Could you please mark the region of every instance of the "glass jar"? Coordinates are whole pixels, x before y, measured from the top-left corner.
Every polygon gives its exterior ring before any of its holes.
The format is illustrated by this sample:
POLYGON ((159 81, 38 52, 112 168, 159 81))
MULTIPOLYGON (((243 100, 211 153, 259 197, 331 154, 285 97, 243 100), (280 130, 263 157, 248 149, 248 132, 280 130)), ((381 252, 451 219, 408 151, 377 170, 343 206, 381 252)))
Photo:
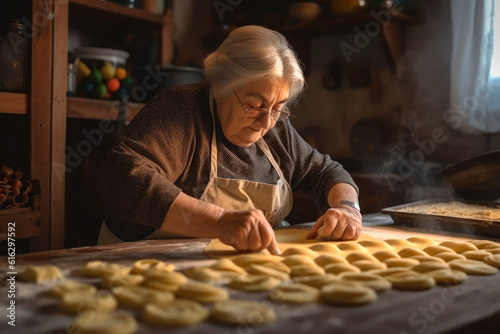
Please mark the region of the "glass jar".
POLYGON ((0 90, 11 92, 26 93, 28 90, 29 79, 28 81, 28 53, 29 41, 22 36, 23 25, 17 21, 7 24, 7 33, 0 38, 0 90))
POLYGON ((68 63, 67 85, 67 95, 70 96, 76 96, 77 92, 77 77, 76 68, 74 63, 68 63))

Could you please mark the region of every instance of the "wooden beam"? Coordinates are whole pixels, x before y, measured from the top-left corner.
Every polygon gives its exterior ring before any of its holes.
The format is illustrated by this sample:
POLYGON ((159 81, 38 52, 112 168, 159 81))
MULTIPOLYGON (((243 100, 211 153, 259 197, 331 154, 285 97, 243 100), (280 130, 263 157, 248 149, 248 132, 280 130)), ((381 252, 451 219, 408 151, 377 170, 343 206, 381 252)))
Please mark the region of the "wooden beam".
MULTIPOLYGON (((32 42, 32 75, 31 98, 31 178, 39 180, 41 190, 40 235, 32 239, 31 246, 31 251, 42 251, 50 249, 50 220, 51 176, 51 114, 52 92, 52 56, 53 28, 52 21, 46 20, 34 27, 32 42)), ((33 15, 30 22, 41 22, 37 16, 53 12, 53 1, 41 2, 37 0, 32 0, 33 15), (49 8, 44 8, 46 3, 49 8)))
POLYGON ((165 14, 163 19, 163 23, 161 31, 161 65, 167 64, 172 62, 173 58, 173 37, 174 33, 173 16, 173 11, 170 9, 168 9, 165 14))
POLYGON ((62 2, 59 6, 57 14, 54 18, 54 38, 53 61, 52 104, 52 134, 51 189, 51 249, 62 249, 65 245, 65 166, 66 162, 65 158, 66 138, 67 94, 68 45, 68 41, 69 7, 67 2, 62 2))

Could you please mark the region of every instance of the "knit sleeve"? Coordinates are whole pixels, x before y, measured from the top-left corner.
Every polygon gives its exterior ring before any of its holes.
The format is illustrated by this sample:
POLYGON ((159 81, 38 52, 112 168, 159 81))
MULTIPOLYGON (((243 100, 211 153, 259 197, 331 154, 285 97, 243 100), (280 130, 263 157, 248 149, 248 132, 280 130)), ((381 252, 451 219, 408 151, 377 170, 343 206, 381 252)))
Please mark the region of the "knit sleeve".
POLYGON ((127 127, 122 135, 106 156, 97 174, 97 184, 106 213, 117 219, 147 226, 156 229, 160 227, 171 205, 181 190, 174 184, 184 170, 188 161, 194 136, 193 127, 193 119, 187 107, 187 103, 179 92, 173 89, 163 91, 142 109, 127 127))
POLYGON ((276 126, 275 134, 278 138, 271 145, 277 148, 276 152, 280 160, 280 165, 288 177, 291 186, 294 191, 301 191, 314 200, 320 209, 325 210, 329 208, 328 201, 328 195, 332 187, 339 183, 346 183, 351 185, 359 192, 358 188, 349 173, 345 170, 341 164, 334 160, 327 154, 322 154, 312 147, 300 136, 288 119, 276 126))

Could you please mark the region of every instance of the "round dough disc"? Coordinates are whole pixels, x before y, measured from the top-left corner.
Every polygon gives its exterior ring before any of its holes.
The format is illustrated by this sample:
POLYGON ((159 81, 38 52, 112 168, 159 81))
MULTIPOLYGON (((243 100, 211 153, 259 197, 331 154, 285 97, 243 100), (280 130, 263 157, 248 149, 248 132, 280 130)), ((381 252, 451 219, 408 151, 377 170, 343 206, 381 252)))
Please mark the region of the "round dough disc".
POLYGON ((348 242, 342 242, 338 244, 337 245, 338 248, 344 252, 348 253, 353 252, 368 252, 368 250, 364 247, 356 242, 352 241, 348 242))
POLYGON ((36 282, 36 283, 49 281, 56 280, 62 278, 62 274, 60 270, 56 266, 50 265, 45 266, 28 266, 18 273, 18 276, 21 280, 29 282, 36 282))
POLYGON ((446 252, 453 253, 451 254, 456 253, 451 249, 446 247, 435 245, 431 246, 429 246, 423 249, 424 252, 431 256, 433 256, 440 253, 446 252))
POLYGON ((440 270, 432 271, 425 274, 435 279, 437 285, 445 285, 445 286, 453 284, 459 284, 463 282, 467 279, 467 275, 464 272, 455 270, 447 269, 442 269, 440 270))
POLYGON ((185 275, 188 277, 198 281, 209 282, 222 282, 227 281, 233 278, 240 276, 241 275, 237 273, 232 271, 218 271, 206 266, 200 267, 191 267, 185 271, 185 275))
POLYGON ((500 248, 500 244, 497 243, 489 240, 469 240, 468 242, 474 245, 479 249, 489 249, 500 248))
POLYGON ((251 291, 268 291, 276 287, 281 283, 278 279, 264 275, 250 275, 246 277, 239 277, 232 280, 227 286, 240 290, 251 291))
POLYGON ((281 285, 277 287, 270 291, 269 297, 272 301, 282 303, 301 304, 317 302, 319 299, 320 294, 319 290, 313 287, 306 285, 297 283, 293 284, 281 285))
POLYGON ((211 269, 221 271, 225 271, 237 273, 243 275, 247 274, 246 273, 245 269, 235 264, 232 260, 225 258, 218 260, 217 262, 210 266, 211 269))
POLYGON ((349 254, 348 254, 345 259, 350 263, 352 263, 358 261, 365 260, 373 262, 379 262, 379 260, 372 255, 372 254, 364 252, 353 252, 349 254))
POLYGON ((85 293, 89 296, 96 294, 97 290, 95 286, 89 284, 81 283, 74 281, 66 281, 58 284, 52 287, 49 291, 49 295, 54 297, 61 298, 67 293, 79 291, 80 292, 85 293))
POLYGON ((383 261, 386 264, 388 268, 397 267, 412 267, 421 263, 417 260, 410 258, 398 259, 390 258, 383 261))
POLYGON ((413 248, 407 247, 408 248, 404 248, 399 251, 398 254, 401 258, 407 258, 415 256, 428 256, 428 254, 421 250, 417 248, 413 248))
POLYGON ((122 287, 117 287, 112 290, 113 295, 117 298, 120 303, 127 307, 136 308, 141 308, 150 303, 166 304, 174 300, 174 295, 167 291, 160 291, 146 287, 140 286, 124 286, 122 287))
POLYGON ((461 255, 465 256, 467 259, 480 261, 484 261, 485 258, 491 255, 489 252, 482 250, 478 250, 474 251, 468 251, 461 253, 461 255))
POLYGON ((268 262, 278 262, 282 261, 283 258, 280 256, 265 254, 256 253, 254 254, 247 254, 239 255, 231 259, 237 265, 243 268, 244 268, 252 264, 262 264, 268 262))
POLYGON ((285 257, 298 254, 307 256, 311 258, 314 258, 318 256, 318 253, 315 251, 305 247, 292 247, 287 249, 281 254, 284 258, 285 257))
POLYGON ((324 267, 327 265, 337 263, 341 263, 348 264, 349 262, 342 256, 335 254, 322 254, 315 258, 314 261, 318 266, 324 267))
POLYGON ((500 254, 495 254, 487 257, 483 260, 484 262, 485 263, 491 266, 498 268, 500 268, 500 254))
POLYGON ((191 300, 183 299, 178 299, 166 305, 160 305, 153 303, 146 305, 143 312, 143 318, 145 322, 156 326, 167 327, 181 327, 195 324, 204 321, 208 316, 209 312, 199 304, 191 300))
POLYGON ((254 275, 263 275, 275 278, 282 281, 290 279, 290 275, 279 270, 269 267, 257 264, 255 264, 248 267, 247 270, 248 273, 254 275))
POLYGON ((132 273, 135 274, 145 274, 147 271, 152 270, 158 270, 166 272, 172 272, 174 269, 174 265, 170 263, 166 263, 157 259, 142 259, 135 262, 134 263, 132 269, 132 273))
POLYGON ((81 275, 88 277, 104 277, 110 275, 125 275, 130 273, 131 268, 123 265, 113 263, 109 263, 101 261, 89 261, 85 266, 81 267, 79 271, 81 275))
POLYGON ((118 302, 111 294, 107 293, 102 293, 100 292, 96 294, 90 295, 86 292, 78 291, 70 292, 63 295, 59 305, 62 310, 73 313, 79 313, 85 311, 104 312, 108 312, 114 310, 118 306, 118 302))
POLYGON ((457 253, 460 253, 472 250, 478 250, 478 248, 474 245, 468 242, 447 241, 442 242, 438 245, 451 249, 457 253))
POLYGON ((282 263, 290 267, 297 265, 309 265, 314 266, 315 264, 314 260, 311 258, 307 256, 299 254, 295 254, 283 258, 282 263))
POLYGON ((382 291, 390 289, 392 285, 389 281, 377 275, 369 273, 345 273, 340 275, 341 281, 345 281, 359 283, 376 291, 382 291))
POLYGON ((438 243, 433 240, 425 237, 412 237, 405 239, 420 248, 423 248, 434 245, 438 245, 436 244, 438 243))
POLYGON ((435 286, 436 284, 435 280, 431 277, 427 275, 418 273, 417 274, 405 273, 401 273, 384 277, 392 283, 393 288, 401 290, 424 290, 429 289, 435 286))
POLYGON ((274 269, 284 273, 289 274, 291 273, 291 269, 285 264, 281 262, 268 262, 261 264, 262 266, 274 269))
POLYGON ((374 253, 373 252, 373 256, 379 260, 379 261, 383 261, 390 258, 400 259, 400 257, 395 251, 391 250, 381 250, 383 251, 378 251, 374 253))
POLYGON ((163 272, 149 271, 146 275, 146 281, 154 281, 161 282, 166 284, 181 285, 187 282, 187 277, 182 274, 178 272, 167 272, 169 273, 163 272))
POLYGON ((410 259, 414 259, 420 262, 421 263, 427 262, 431 262, 444 264, 447 262, 442 259, 438 257, 425 255, 426 256, 416 255, 418 256, 414 256, 410 257, 410 259))
POLYGON ((390 246, 385 242, 381 240, 363 240, 358 242, 358 244, 368 249, 372 252, 378 250, 382 250, 386 249, 389 250, 393 247, 390 246))
POLYGON ((355 305, 366 304, 372 302, 374 302, 377 298, 376 292, 372 289, 361 284, 352 282, 341 281, 326 285, 321 288, 321 295, 324 300, 330 303, 336 304, 347 305, 355 305))
POLYGON ((316 252, 321 253, 340 254, 342 254, 342 251, 337 248, 334 244, 328 243, 320 243, 311 246, 308 248, 316 252))
POLYGON ((423 262, 419 264, 410 268, 412 270, 419 273, 427 273, 432 271, 446 269, 450 269, 448 265, 449 264, 444 263, 432 262, 423 262))
POLYGON ((321 267, 316 265, 297 265, 291 267, 291 277, 315 276, 319 275, 323 275, 325 274, 325 270, 321 267))
POLYGON ((324 269, 326 273, 336 274, 335 275, 345 272, 351 272, 358 273, 362 271, 357 267, 353 265, 349 264, 341 263, 333 263, 335 264, 330 264, 325 266, 324 269))
POLYGON ((138 325, 134 317, 129 313, 121 311, 115 311, 110 313, 106 312, 101 313, 97 312, 87 312, 80 314, 68 328, 66 328, 68 334, 130 334, 136 332, 138 328, 138 325))
POLYGON ((339 281, 339 279, 336 275, 332 274, 327 274, 323 275, 311 276, 296 277, 292 279, 296 283, 307 285, 319 289, 323 286, 330 283, 337 282, 339 281))
POLYGON ((415 245, 408 241, 403 239, 387 239, 383 241, 395 249, 396 251, 398 250, 407 247, 415 247, 415 245))
POLYGON ((367 260, 360 260, 358 261, 352 262, 351 265, 353 265, 359 268, 363 272, 376 269, 386 269, 387 267, 386 263, 380 262, 375 262, 367 260))
POLYGON ((433 257, 440 258, 446 262, 449 262, 453 260, 460 259, 466 259, 466 257, 460 254, 457 254, 453 252, 444 252, 436 254, 433 257))
POLYGON ((125 275, 108 275, 103 278, 101 283, 103 287, 111 290, 116 287, 123 286, 133 286, 140 285, 144 280, 144 276, 140 275, 130 274, 125 275))
POLYGON ((228 300, 229 294, 227 290, 223 288, 214 286, 210 284, 191 281, 189 281, 184 284, 180 286, 176 293, 177 297, 184 298, 191 300, 201 303, 210 303, 219 301, 228 300))
POLYGON ((498 273, 498 269, 485 263, 479 261, 471 260, 465 259, 467 260, 453 260, 448 263, 451 269, 462 271, 467 274, 476 275, 490 275, 498 273))
POLYGON ((373 270, 368 273, 370 273, 383 277, 404 273, 407 274, 418 274, 408 268, 402 267, 393 267, 391 268, 384 269, 378 270, 373 270))
POLYGON ((255 327, 261 326, 271 322, 275 319, 276 315, 273 309, 262 303, 250 301, 238 300, 229 300, 215 303, 213 308, 210 313, 210 316, 213 320, 227 324, 236 325, 245 325, 255 327))

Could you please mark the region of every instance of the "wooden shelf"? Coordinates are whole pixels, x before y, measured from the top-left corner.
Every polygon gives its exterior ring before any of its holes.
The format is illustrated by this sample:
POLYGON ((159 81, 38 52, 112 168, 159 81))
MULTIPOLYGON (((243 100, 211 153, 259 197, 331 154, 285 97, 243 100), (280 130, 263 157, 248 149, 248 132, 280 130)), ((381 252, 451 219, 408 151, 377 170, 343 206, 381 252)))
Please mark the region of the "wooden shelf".
MULTIPOLYGON (((72 118, 95 119, 118 120, 119 101, 100 100, 75 97, 67 97, 67 117, 72 118)), ((139 111, 144 107, 145 103, 127 103, 128 108, 127 119, 128 121, 132 120, 139 111)))
POLYGON ((124 18, 130 21, 131 19, 140 21, 147 22, 159 25, 163 24, 165 17, 162 15, 152 13, 142 9, 134 8, 129 8, 121 4, 115 3, 109 1, 91 0, 70 0, 69 3, 78 6, 78 9, 88 9, 97 10, 107 15, 107 20, 112 20, 118 18, 124 18))
MULTIPOLYGON (((274 28, 276 30, 284 34, 291 34, 295 33, 306 34, 314 34, 314 36, 327 35, 331 34, 334 28, 336 33, 343 32, 347 29, 352 30, 353 27, 365 24, 372 21, 377 22, 375 18, 369 14, 364 14, 362 15, 340 17, 331 19, 314 21, 314 22, 278 27, 274 28)), ((419 18, 401 13, 391 13, 391 19, 389 23, 403 24, 414 24, 423 21, 419 18)))
POLYGON ((14 93, 0 92, 0 113, 17 114, 28 114, 29 104, 29 98, 28 94, 14 93))

